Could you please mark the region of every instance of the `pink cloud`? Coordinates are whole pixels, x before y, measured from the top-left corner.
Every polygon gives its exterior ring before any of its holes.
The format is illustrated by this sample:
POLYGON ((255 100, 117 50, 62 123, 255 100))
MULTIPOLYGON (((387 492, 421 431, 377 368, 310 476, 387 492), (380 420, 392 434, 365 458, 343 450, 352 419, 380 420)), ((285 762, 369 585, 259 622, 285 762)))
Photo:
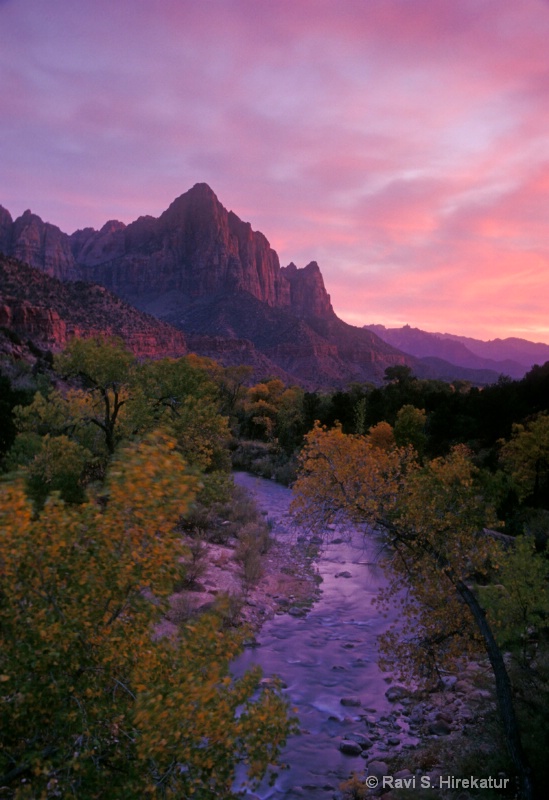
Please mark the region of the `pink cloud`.
POLYGON ((549 342, 542 301, 548 292, 547 196, 549 161, 546 130, 549 113, 549 4, 540 0, 368 0, 281 0, 275 4, 254 0, 160 0, 152 5, 148 0, 98 0, 92 4, 30 1, 0 3, 0 202, 16 215, 28 207, 68 231, 116 217, 128 222, 142 214, 160 214, 174 198, 198 181, 208 181, 222 202, 266 235, 285 263, 319 261, 337 311, 356 322, 403 320, 418 326, 491 336, 534 329, 549 342))

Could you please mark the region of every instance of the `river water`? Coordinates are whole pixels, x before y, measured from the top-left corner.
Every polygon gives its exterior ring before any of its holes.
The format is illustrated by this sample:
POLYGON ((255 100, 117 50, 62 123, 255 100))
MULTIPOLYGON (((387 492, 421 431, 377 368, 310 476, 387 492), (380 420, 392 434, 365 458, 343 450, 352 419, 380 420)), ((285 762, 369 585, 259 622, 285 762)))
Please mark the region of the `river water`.
MULTIPOLYGON (((374 735, 374 745, 362 754, 367 760, 384 758, 388 750, 411 744, 410 738, 406 738, 406 724, 385 695, 391 680, 377 667, 376 636, 388 628, 394 613, 385 618, 372 602, 385 579, 379 564, 379 541, 374 536, 366 537, 357 531, 327 531, 316 565, 322 578, 320 598, 304 617, 295 617, 287 613, 281 614, 266 622, 257 637, 258 647, 246 649, 234 666, 236 675, 258 663, 266 676, 278 675, 287 687, 284 691, 298 715, 302 733, 289 739, 281 758, 289 767, 280 772, 274 785, 270 787, 266 782, 250 797, 323 800, 331 800, 339 784, 354 771, 364 770, 365 762, 363 757, 344 755, 339 748, 340 742, 357 734, 369 735, 376 725, 381 724, 385 736, 374 735), (360 705, 341 704, 343 698, 358 698, 360 705), (391 745, 387 745, 387 737, 392 733, 391 745)), ((273 523, 273 532, 278 540, 293 543, 302 533, 293 529, 289 512, 292 491, 273 482, 243 473, 235 473, 235 481, 253 494, 259 507, 273 523)))

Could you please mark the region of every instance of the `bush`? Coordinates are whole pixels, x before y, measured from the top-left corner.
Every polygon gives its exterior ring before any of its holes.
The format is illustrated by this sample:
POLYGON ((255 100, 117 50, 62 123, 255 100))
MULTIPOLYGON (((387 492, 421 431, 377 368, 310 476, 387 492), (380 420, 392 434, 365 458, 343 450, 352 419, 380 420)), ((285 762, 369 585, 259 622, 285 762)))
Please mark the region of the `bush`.
POLYGON ((249 523, 257 521, 260 517, 253 498, 241 487, 234 484, 230 476, 223 476, 225 480, 209 486, 206 492, 201 491, 193 507, 182 521, 182 527, 191 536, 199 536, 212 543, 225 544, 232 538, 236 537, 243 526, 249 523), (215 486, 220 489, 216 494, 215 486))
POLYGON ((262 522, 251 522, 244 526, 239 533, 238 538, 238 544, 235 553, 235 560, 242 565, 243 575, 243 583, 248 587, 255 585, 261 577, 263 572, 261 556, 268 552, 271 545, 271 541, 267 524, 262 522))
POLYGON ((186 625, 195 614, 190 597, 184 593, 180 595, 175 595, 170 602, 170 608, 165 616, 169 621, 178 626, 186 625))
POLYGON ((365 783, 364 777, 359 776, 357 773, 352 773, 351 777, 346 781, 340 784, 339 788, 340 788, 342 794, 343 800, 365 800, 369 790, 365 783))
POLYGON ((259 552, 253 547, 247 547, 242 553, 241 559, 243 574, 243 582, 246 589, 248 589, 257 584, 263 573, 263 569, 259 552))
POLYGON ((243 598, 239 595, 233 595, 223 592, 218 595, 213 605, 212 612, 219 616, 221 623, 221 627, 224 629, 236 628, 240 626, 242 621, 241 615, 243 603, 243 598))
POLYGON ((188 557, 184 560, 183 571, 184 576, 182 583, 182 588, 191 588, 195 586, 200 578, 204 575, 207 570, 207 563, 206 559, 207 553, 207 549, 205 544, 201 538, 196 538, 190 544, 188 557))

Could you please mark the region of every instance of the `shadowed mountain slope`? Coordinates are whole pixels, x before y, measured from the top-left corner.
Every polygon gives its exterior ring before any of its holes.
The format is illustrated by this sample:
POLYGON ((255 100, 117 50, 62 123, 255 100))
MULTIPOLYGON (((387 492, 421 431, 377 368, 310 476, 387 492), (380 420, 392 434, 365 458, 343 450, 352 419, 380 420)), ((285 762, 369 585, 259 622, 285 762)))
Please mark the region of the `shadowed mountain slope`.
POLYGON ((187 346, 182 332, 159 320, 136 309, 100 286, 77 282, 62 282, 37 269, 16 260, 0 255, 0 325, 21 337, 29 339, 35 344, 46 349, 60 350, 72 336, 86 337, 103 334, 120 337, 135 354, 146 357, 180 356, 187 352, 187 346))
MULTIPOLYGON (((335 315, 316 261, 300 269, 293 263, 283 268, 265 236, 224 208, 210 187, 201 182, 175 200, 160 217, 144 216, 127 225, 112 219, 98 231, 88 227, 69 236, 29 211, 14 221, 8 211, 0 206, 0 250, 35 267, 53 279, 98 284, 143 311, 190 335, 193 350, 217 359, 222 363, 252 363, 267 374, 276 374, 311 388, 345 387, 351 381, 382 383, 386 367, 398 364, 409 366, 418 377, 435 378, 448 375, 485 383, 497 378, 497 373, 473 371, 436 361, 427 364, 403 352, 405 347, 385 342, 374 332, 346 324, 335 315)), ((86 323, 95 329, 114 330, 119 313, 111 301, 110 311, 86 323)), ((60 340, 83 329, 84 321, 71 318, 68 335, 57 321, 50 320, 44 323, 60 340)), ((143 356, 155 351, 156 344, 145 344, 149 333, 142 333, 143 356)), ((86 307, 72 288, 66 298, 86 307)), ((60 315, 51 291, 51 313, 60 315)), ((134 348, 139 348, 137 330, 134 325, 134 348)), ((86 292, 97 293, 102 290, 87 287, 86 292)))

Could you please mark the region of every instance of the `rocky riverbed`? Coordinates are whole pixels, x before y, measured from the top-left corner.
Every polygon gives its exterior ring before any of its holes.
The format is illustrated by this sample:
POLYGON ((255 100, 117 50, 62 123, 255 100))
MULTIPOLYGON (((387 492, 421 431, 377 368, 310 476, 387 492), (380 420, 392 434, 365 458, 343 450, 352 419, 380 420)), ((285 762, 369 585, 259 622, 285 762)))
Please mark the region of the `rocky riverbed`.
MULTIPOLYGON (((278 675, 299 718, 302 734, 291 738, 282 757, 288 768, 279 772, 273 786, 265 782, 250 798, 305 798, 325 800, 383 795, 387 799, 407 796, 398 790, 382 790, 383 775, 404 778, 427 776, 433 787, 438 786, 439 776, 448 774, 458 755, 470 759, 471 769, 484 770, 487 764, 496 762, 490 729, 495 712, 487 671, 479 664, 464 665, 457 674, 445 676, 442 685, 431 693, 410 692, 377 666, 376 637, 388 627, 397 613, 394 608, 385 618, 371 602, 386 580, 379 563, 379 541, 353 531, 327 531, 321 542, 310 538, 293 526, 289 510, 291 492, 283 486, 239 472, 235 480, 253 493, 260 508, 271 519, 278 547, 288 554, 288 571, 292 572, 292 556, 310 552, 310 545, 322 546, 315 564, 323 583, 312 607, 295 597, 269 592, 265 608, 275 609, 275 616, 262 626, 253 644, 234 664, 237 674, 258 663, 267 677, 278 675), (369 792, 363 781, 367 775, 378 778, 378 787, 369 792), (348 779, 353 772, 357 774, 354 783, 348 779)), ((432 798, 458 795, 431 788, 426 796, 432 798)), ((461 791, 460 800, 474 796, 461 791)))

